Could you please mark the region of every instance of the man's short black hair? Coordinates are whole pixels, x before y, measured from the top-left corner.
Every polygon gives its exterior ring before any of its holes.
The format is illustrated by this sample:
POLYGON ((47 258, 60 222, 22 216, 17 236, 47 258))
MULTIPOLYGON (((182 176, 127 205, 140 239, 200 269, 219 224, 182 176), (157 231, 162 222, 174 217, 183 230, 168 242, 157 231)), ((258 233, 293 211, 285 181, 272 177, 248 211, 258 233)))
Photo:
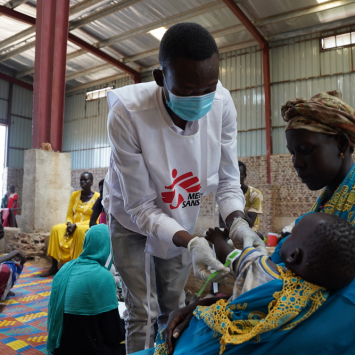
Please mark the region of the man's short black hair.
POLYGON ((194 23, 179 23, 169 28, 164 35, 161 41, 159 51, 159 61, 161 66, 163 67, 173 62, 178 58, 182 58, 201 61, 211 58, 214 53, 218 53, 218 47, 213 37, 205 28, 198 24, 194 23))
POLYGON ((84 172, 80 175, 85 175, 85 174, 89 175, 90 180, 93 182, 94 178, 92 173, 88 172, 84 172))
POLYGON ((244 168, 244 172, 246 175, 246 166, 242 161, 238 161, 238 164, 240 168, 242 166, 244 168))
POLYGON ((349 284, 355 278, 355 230, 353 226, 345 220, 336 215, 327 215, 329 221, 323 222, 315 227, 315 233, 311 236, 309 245, 311 249, 308 266, 313 277, 317 284, 331 290, 337 290, 349 284))

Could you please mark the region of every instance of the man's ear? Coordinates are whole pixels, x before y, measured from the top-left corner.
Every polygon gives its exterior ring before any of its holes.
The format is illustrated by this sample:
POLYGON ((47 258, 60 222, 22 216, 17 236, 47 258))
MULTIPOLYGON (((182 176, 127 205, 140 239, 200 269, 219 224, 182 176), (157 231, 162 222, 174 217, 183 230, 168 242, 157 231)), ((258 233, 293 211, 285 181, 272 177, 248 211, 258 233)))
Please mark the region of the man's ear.
POLYGON ((348 135, 344 132, 340 132, 336 137, 336 139, 338 147, 340 153, 346 153, 350 145, 350 141, 348 135))
POLYGON ((303 254, 299 248, 295 248, 288 256, 286 260, 287 263, 296 265, 300 265, 302 261, 303 257, 302 253, 303 254))
POLYGON ((158 86, 163 87, 164 87, 164 82, 163 73, 161 69, 154 69, 152 72, 154 79, 158 86))

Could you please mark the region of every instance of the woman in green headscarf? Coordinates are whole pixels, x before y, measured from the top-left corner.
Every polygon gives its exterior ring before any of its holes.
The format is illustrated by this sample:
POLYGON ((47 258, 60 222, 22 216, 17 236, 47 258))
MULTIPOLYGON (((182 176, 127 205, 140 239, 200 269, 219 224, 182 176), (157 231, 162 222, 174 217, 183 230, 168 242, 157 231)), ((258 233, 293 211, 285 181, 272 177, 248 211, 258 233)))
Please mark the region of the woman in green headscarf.
POLYGON ((124 325, 119 316, 115 282, 110 271, 112 260, 109 232, 106 225, 93 226, 86 234, 83 250, 78 259, 73 260, 63 266, 54 278, 49 304, 48 321, 48 334, 47 349, 49 354, 60 355, 80 355, 119 354, 121 342, 124 338, 124 325))

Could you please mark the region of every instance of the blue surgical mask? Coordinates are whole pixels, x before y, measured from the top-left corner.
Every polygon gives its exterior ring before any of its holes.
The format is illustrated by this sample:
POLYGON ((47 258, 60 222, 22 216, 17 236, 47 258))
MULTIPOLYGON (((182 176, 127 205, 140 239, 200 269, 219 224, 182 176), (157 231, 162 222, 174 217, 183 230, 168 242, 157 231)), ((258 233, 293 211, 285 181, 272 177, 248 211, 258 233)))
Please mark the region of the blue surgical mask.
POLYGON ((216 90, 208 94, 200 96, 189 96, 185 97, 179 96, 173 94, 167 89, 169 93, 169 101, 165 98, 166 103, 169 108, 178 116, 183 119, 187 121, 193 121, 198 120, 207 114, 211 110, 216 90))

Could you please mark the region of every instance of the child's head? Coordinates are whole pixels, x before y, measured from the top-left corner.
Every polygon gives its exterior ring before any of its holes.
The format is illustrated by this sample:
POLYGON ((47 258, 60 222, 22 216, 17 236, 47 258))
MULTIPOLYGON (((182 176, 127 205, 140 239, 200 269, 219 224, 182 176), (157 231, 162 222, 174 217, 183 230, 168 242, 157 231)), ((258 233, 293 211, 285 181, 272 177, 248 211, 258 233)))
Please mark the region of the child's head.
POLYGON ((355 229, 348 222, 337 216, 321 213, 311 213, 303 218, 294 228, 291 234, 281 247, 281 256, 287 268, 306 280, 313 283, 331 290, 335 290, 343 287, 350 283, 355 277, 355 229))

